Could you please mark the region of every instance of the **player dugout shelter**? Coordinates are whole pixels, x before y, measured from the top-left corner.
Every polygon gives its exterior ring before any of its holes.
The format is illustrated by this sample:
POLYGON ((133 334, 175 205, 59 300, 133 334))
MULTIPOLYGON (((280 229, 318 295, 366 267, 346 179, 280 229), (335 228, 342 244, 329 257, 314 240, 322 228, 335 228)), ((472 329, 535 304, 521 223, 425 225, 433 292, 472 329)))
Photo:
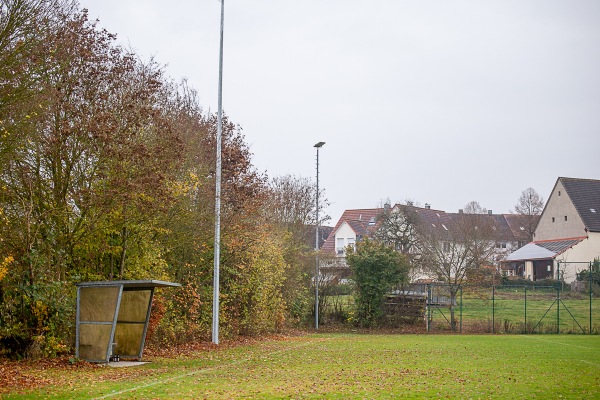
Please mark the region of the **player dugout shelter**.
POLYGON ((181 284, 154 280, 123 280, 121 281, 102 281, 77 283, 76 342, 76 356, 87 361, 108 363, 112 355, 119 355, 119 358, 141 360, 150 317, 153 296, 156 288, 181 286, 181 284))

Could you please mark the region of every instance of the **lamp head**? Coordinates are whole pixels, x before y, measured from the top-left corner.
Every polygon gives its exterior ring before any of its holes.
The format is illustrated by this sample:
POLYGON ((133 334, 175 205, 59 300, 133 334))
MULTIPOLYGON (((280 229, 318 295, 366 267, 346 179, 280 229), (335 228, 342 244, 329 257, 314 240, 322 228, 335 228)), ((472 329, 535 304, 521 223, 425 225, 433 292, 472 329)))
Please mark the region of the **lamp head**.
POLYGON ((320 148, 326 143, 324 142, 318 142, 318 143, 314 145, 314 147, 319 148, 320 148))

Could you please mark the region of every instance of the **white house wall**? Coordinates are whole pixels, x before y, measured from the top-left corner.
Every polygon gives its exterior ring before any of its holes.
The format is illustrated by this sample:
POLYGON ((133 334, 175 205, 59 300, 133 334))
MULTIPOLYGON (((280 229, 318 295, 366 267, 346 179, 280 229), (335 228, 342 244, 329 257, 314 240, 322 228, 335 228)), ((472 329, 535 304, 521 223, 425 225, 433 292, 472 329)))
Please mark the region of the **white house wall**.
POLYGON ((564 238, 586 237, 585 226, 567 193, 561 181, 558 180, 542 214, 539 223, 535 232, 535 241, 548 240, 554 240, 564 238))
POLYGON ((588 262, 593 262, 594 259, 600 257, 600 233, 590 233, 588 239, 584 240, 556 257, 555 260, 560 262, 561 275, 566 283, 570 283, 576 280, 576 274, 584 270, 587 270, 589 266, 588 262))
POLYGON ((356 241, 356 234, 347 222, 343 222, 338 229, 335 234, 335 250, 337 255, 339 255, 338 249, 340 251, 338 244, 338 239, 343 239, 343 248, 349 245, 349 239, 356 241))

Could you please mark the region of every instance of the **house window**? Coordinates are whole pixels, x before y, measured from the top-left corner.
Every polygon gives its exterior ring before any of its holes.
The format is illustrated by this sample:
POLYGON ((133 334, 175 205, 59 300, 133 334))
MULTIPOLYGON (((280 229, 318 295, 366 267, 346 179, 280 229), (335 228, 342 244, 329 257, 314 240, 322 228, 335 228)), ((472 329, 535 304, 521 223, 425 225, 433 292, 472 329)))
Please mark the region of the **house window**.
POLYGON ((567 216, 564 216, 564 221, 567 221, 567 216))
POLYGON ((355 238, 349 238, 347 239, 348 245, 349 246, 351 246, 354 251, 355 249, 355 238))
POLYGON ((448 242, 443 242, 443 251, 445 252, 449 252, 450 250, 450 243, 448 242))
POLYGON ((337 238, 336 249, 337 254, 339 255, 343 255, 344 253, 344 238, 337 238))
POLYGON ((558 191, 558 196, 561 196, 561 191, 558 191))
POLYGON ((554 224, 555 220, 555 217, 552 217, 552 221, 554 224))

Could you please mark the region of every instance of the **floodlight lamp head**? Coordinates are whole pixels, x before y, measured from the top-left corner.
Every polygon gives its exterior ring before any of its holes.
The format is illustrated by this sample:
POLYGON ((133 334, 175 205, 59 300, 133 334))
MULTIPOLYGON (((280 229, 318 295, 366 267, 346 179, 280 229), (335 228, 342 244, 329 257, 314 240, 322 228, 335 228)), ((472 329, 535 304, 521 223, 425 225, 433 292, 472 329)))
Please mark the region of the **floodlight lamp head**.
POLYGON ((319 148, 320 148, 326 143, 324 142, 318 142, 318 143, 314 145, 314 147, 319 148))

